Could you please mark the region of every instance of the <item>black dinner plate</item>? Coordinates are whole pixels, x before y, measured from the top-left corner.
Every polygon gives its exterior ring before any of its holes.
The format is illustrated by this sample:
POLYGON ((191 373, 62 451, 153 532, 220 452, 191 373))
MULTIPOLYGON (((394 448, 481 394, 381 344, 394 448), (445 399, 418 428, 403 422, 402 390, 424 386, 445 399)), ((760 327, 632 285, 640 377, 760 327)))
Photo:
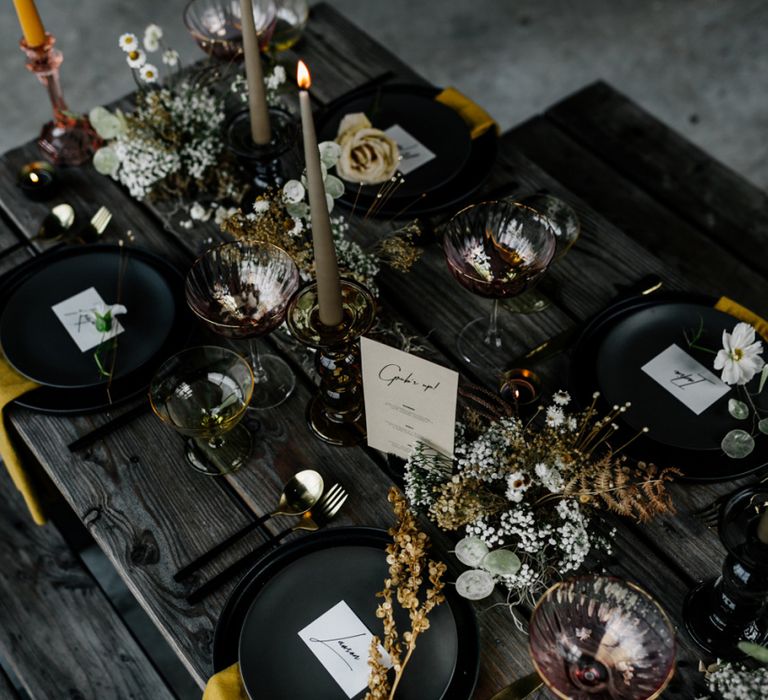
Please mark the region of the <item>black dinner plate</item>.
MULTIPOLYGON (((387 105, 386 119, 371 119, 376 128, 386 128, 395 122, 428 146, 438 157, 407 175, 406 182, 395 190, 376 211, 375 216, 387 218, 415 217, 431 214, 458 204, 475 192, 486 179, 496 159, 498 136, 493 128, 476 139, 471 139, 469 129, 456 112, 434 99, 441 90, 430 86, 410 85, 386 85, 373 87, 366 91, 353 93, 348 100, 341 98, 335 101, 318 117, 318 131, 323 140, 335 140, 339 122, 347 113, 374 109, 377 104, 387 105), (433 114, 439 114, 440 121, 435 121, 433 114)), ((336 202, 364 213, 374 202, 380 186, 366 186, 362 188, 352 183, 345 183, 345 192, 336 202)))
MULTIPOLYGON (((15 404, 40 412, 59 414, 83 414, 106 409, 136 397, 145 392, 154 372, 162 361, 182 347, 188 340, 193 328, 192 319, 186 307, 183 291, 184 279, 177 269, 161 258, 147 251, 131 247, 128 257, 153 270, 152 279, 156 282, 159 276, 162 280, 163 296, 170 292, 173 311, 164 340, 141 366, 114 379, 107 394, 107 386, 105 382, 78 388, 43 386, 16 399, 15 404)), ((63 260, 97 260, 106 250, 111 257, 119 251, 118 246, 100 245, 84 247, 63 246, 39 255, 4 275, 0 280, 0 318, 5 318, 4 311, 9 301, 14 300, 16 291, 51 265, 56 265, 63 260)), ((92 352, 85 352, 86 357, 93 363, 92 352)), ((88 365, 89 372, 96 363, 88 365)))
MULTIPOLYGON (((697 344, 716 351, 722 347, 722 331, 731 331, 739 320, 714 308, 715 299, 694 294, 672 292, 625 300, 606 309, 588 324, 573 350, 569 385, 575 397, 583 406, 590 402, 594 391, 600 391, 601 410, 630 401, 632 406, 619 418, 620 432, 612 440, 617 446, 647 426, 649 432, 630 445, 628 452, 639 459, 662 466, 676 466, 682 470, 686 479, 697 481, 713 481, 733 479, 753 472, 768 465, 768 442, 758 437, 753 454, 741 459, 730 458, 721 450, 720 442, 727 432, 736 428, 751 428, 751 423, 733 418, 728 411, 728 399, 741 397, 734 387, 698 415, 640 369, 674 343, 719 377, 712 366, 715 355, 688 346, 684 334, 696 331, 701 324, 703 333, 697 344)), ((758 406, 768 410, 768 399, 764 392, 757 400, 758 406)), ((754 392, 759 378, 755 378, 749 388, 754 392)))
MULTIPOLYGON (((373 633, 380 631, 381 623, 374 614, 380 600, 374 596, 382 587, 387 570, 384 548, 392 539, 384 530, 354 527, 332 529, 297 540, 269 553, 241 580, 226 605, 216 628, 213 649, 214 671, 220 671, 239 660, 246 688, 258 689, 258 697, 312 697, 318 700, 345 700, 345 694, 298 636, 298 632, 341 600, 345 601, 373 633)), ((447 587, 446 602, 430 614, 430 628, 419 640, 412 664, 405 674, 399 695, 405 700, 467 700, 472 694, 478 673, 479 651, 477 626, 471 605, 447 587)), ((402 629, 411 628, 406 613, 405 620, 397 620, 402 629)))

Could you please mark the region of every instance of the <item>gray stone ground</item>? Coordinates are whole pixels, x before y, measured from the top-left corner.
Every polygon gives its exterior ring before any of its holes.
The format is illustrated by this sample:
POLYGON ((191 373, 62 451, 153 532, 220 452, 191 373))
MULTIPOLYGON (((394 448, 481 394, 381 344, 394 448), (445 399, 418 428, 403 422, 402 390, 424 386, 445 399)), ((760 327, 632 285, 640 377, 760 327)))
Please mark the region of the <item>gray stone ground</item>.
MULTIPOLYGON (((768 4, 762 0, 501 0, 332 0, 332 4, 438 85, 454 85, 485 106, 504 127, 512 126, 597 78, 607 80, 685 136, 759 186, 768 187, 767 144, 768 4)), ((71 108, 81 110, 112 100, 132 89, 132 81, 116 42, 118 34, 129 30, 139 34, 149 21, 163 25, 168 41, 189 61, 200 56, 180 21, 184 0, 132 0, 38 0, 41 16, 65 53, 63 83, 71 108)), ((16 47, 20 34, 10 2, 0 8, 0 153, 35 135, 49 114, 44 92, 23 68, 23 56, 16 47)), ((139 610, 111 567, 97 551, 88 551, 85 558, 154 655, 183 698, 200 696, 143 612, 139 610)))

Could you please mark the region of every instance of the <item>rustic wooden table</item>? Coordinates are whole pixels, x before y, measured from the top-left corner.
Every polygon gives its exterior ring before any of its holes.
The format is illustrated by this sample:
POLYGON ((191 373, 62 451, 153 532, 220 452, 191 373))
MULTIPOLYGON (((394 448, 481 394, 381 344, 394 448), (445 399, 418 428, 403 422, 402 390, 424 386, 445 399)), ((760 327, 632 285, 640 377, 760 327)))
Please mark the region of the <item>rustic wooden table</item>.
MULTIPOLYGON (((477 199, 545 188, 571 202, 582 220, 583 234, 570 253, 553 268, 542 288, 553 303, 543 314, 520 318, 516 355, 601 310, 621 287, 655 272, 668 287, 729 295, 764 316, 768 314, 768 256, 763 254, 768 226, 768 201, 763 193, 706 155, 606 84, 596 82, 501 137, 498 163, 477 199)), ((255 451, 248 466, 220 480, 200 476, 183 464, 182 439, 148 412, 90 447, 72 454, 66 445, 132 405, 86 417, 56 417, 11 407, 8 416, 19 435, 201 686, 211 673, 211 645, 215 624, 235 581, 192 608, 183 599, 196 582, 173 583, 173 572, 273 506, 283 483, 296 469, 312 466, 350 490, 349 506, 334 524, 386 526, 391 518, 385 496, 392 480, 380 455, 364 448, 335 449, 312 438, 304 422, 304 406, 312 391, 311 378, 305 374, 287 403, 248 422, 255 436, 255 451)), ((724 554, 716 535, 690 516, 691 512, 742 482, 672 487, 680 513, 643 526, 617 521, 616 555, 607 568, 614 574, 635 580, 656 596, 678 623, 684 596, 698 579, 718 574, 724 554)), ((407 274, 383 271, 380 284, 385 310, 432 343, 435 358, 458 367, 453 338, 467 321, 486 312, 485 302, 461 289, 448 275, 438 246, 430 245, 414 270, 407 274)), ((313 68, 313 95, 320 105, 389 70, 399 78, 422 81, 411 69, 326 5, 315 5, 305 38, 295 49, 313 68)), ((136 243, 160 252, 185 269, 209 239, 222 237, 211 223, 177 235, 164 229, 153 207, 133 201, 117 184, 88 167, 66 169, 60 198, 71 202, 83 217, 105 203, 114 213, 112 232, 134 231, 136 243)), ((31 239, 49 205, 26 201, 14 183, 20 165, 38 155, 33 142, 0 157, 0 273, 42 251, 31 239)), ((531 669, 525 640, 504 608, 477 607, 482 649, 480 676, 475 697, 484 699, 531 669)), ((703 683, 697 666, 700 655, 681 629, 677 674, 664 697, 693 698, 703 683)), ((564 385, 568 359, 561 356, 538 366, 550 391, 564 385)), ((262 539, 258 534, 232 548, 205 571, 209 575, 245 553, 262 539)), ((354 234, 364 241, 376 237, 377 223, 357 224, 354 234)), ((449 560, 447 539, 437 534, 438 546, 449 560)))

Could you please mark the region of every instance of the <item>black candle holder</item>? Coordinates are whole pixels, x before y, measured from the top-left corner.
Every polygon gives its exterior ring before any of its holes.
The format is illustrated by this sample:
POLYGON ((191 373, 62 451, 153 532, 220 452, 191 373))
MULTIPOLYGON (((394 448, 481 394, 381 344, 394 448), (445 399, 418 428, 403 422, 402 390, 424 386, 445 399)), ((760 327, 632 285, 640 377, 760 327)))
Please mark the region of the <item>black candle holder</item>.
POLYGON ((281 107, 271 106, 269 112, 271 131, 271 141, 263 145, 254 143, 251 135, 250 116, 248 109, 234 113, 224 125, 224 138, 228 148, 238 159, 243 167, 253 179, 254 187, 260 192, 270 188, 279 188, 286 182, 283 172, 282 157, 296 144, 298 125, 292 114, 281 107))
POLYGON ((687 631, 695 643, 713 656, 726 660, 739 660, 745 655, 736 647, 739 641, 748 641, 764 645, 768 640, 768 545, 757 537, 757 528, 762 512, 768 508, 768 485, 742 489, 732 496, 723 507, 719 523, 719 536, 728 553, 720 576, 700 583, 687 596, 684 604, 683 619, 687 631))
POLYGON ((299 343, 315 350, 315 364, 320 380, 319 392, 308 402, 307 419, 311 432, 322 441, 338 446, 353 446, 365 441, 366 435, 358 339, 367 332, 374 323, 376 306, 374 298, 365 287, 351 280, 341 280, 343 322, 337 326, 326 326, 320 322, 316 282, 297 291, 289 304, 286 319, 290 332, 299 343))

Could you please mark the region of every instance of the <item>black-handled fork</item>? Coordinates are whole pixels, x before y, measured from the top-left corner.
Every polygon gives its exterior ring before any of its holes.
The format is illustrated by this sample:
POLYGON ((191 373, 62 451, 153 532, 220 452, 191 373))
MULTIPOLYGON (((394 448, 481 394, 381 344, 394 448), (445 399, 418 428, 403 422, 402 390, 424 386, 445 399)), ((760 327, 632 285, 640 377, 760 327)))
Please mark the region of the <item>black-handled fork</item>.
POLYGON ((319 530, 326 525, 338 514, 348 497, 346 490, 340 484, 335 484, 324 495, 316 507, 303 515, 297 524, 284 530, 256 549, 247 554, 226 568, 188 595, 185 600, 191 605, 195 605, 238 573, 253 566, 257 561, 279 544, 282 539, 292 532, 302 530, 312 532, 319 530))

